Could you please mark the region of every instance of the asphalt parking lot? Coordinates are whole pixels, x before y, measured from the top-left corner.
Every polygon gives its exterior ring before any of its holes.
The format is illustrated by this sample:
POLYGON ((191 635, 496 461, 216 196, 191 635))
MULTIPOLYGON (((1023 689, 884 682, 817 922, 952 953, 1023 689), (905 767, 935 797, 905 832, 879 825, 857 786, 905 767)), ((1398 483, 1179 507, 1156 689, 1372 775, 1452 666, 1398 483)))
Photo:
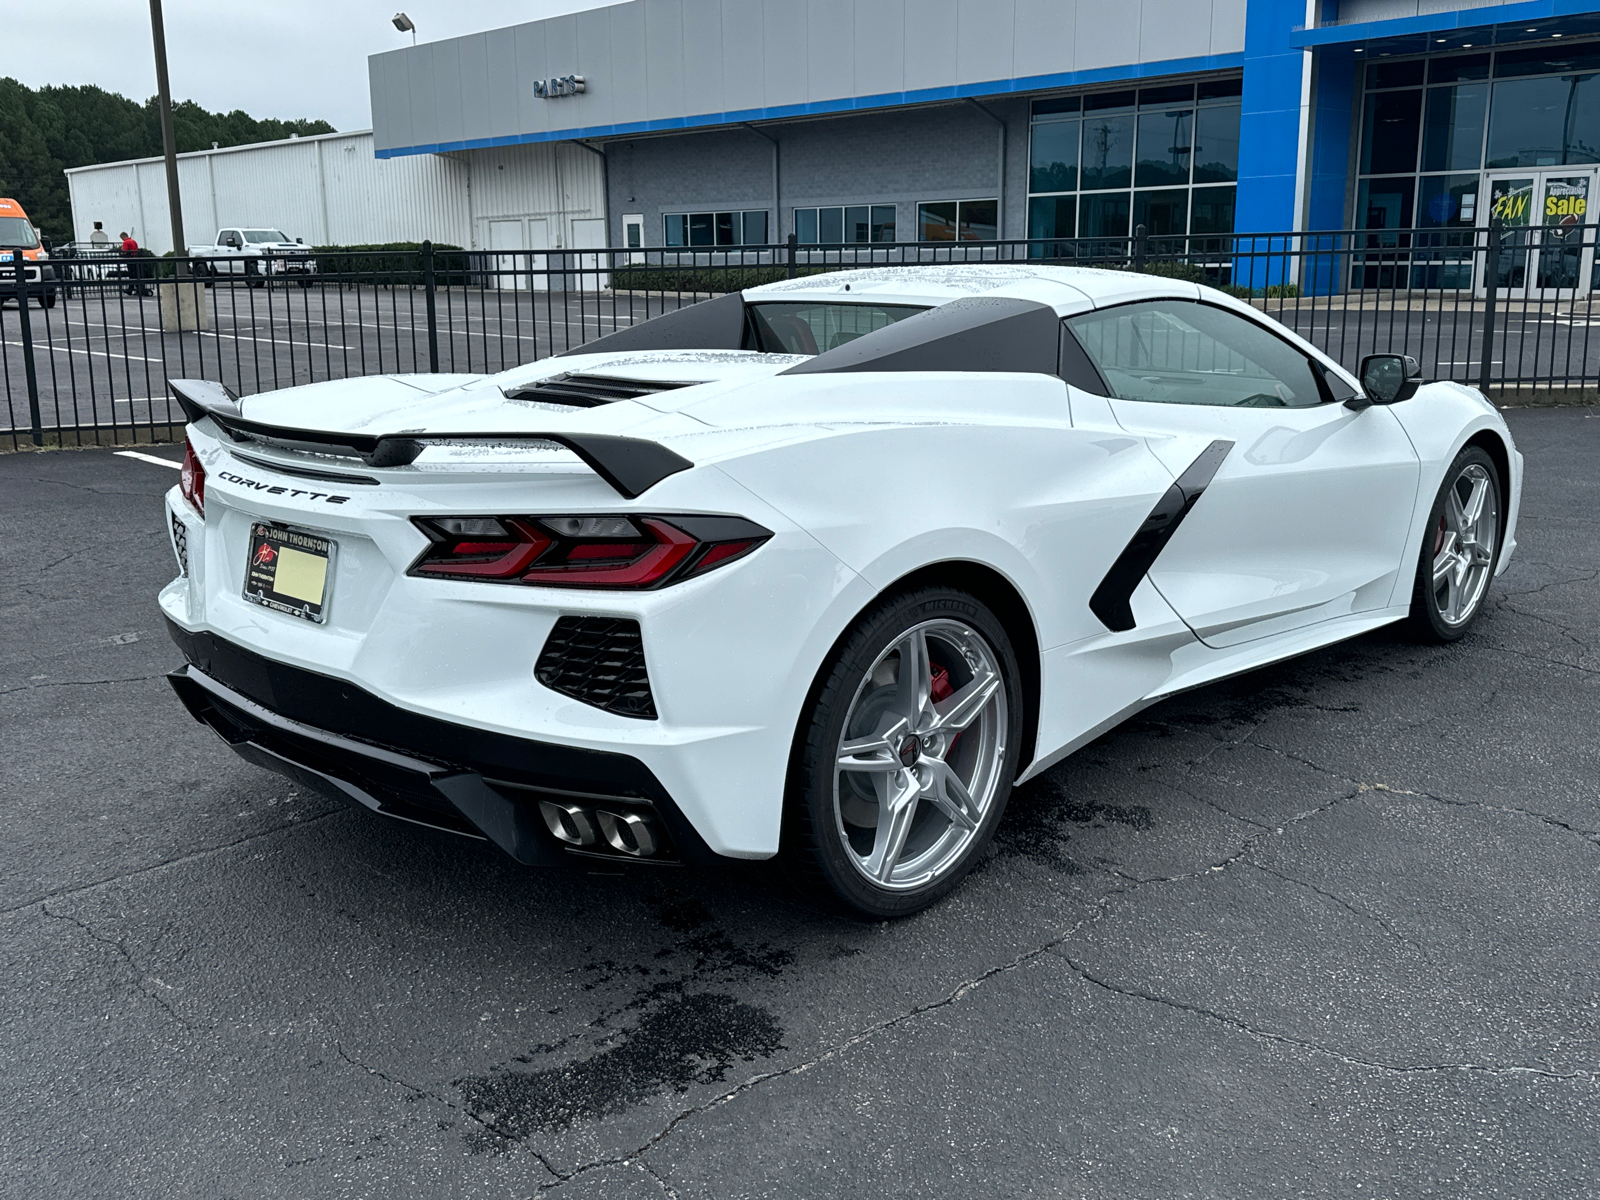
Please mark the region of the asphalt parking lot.
POLYGON ((173 570, 157 499, 176 471, 102 450, 0 455, 0 800, 6 819, 0 889, 0 1194, 8 1196, 601 1196, 1564 1197, 1594 1194, 1600 1041, 1600 411, 1570 407, 1508 414, 1529 468, 1519 553, 1474 632, 1453 648, 1423 647, 1387 630, 1155 706, 1016 794, 991 855, 948 903, 892 926, 823 918, 791 901, 764 871, 535 872, 314 797, 244 763, 182 711, 161 676, 178 661, 152 601, 173 570))

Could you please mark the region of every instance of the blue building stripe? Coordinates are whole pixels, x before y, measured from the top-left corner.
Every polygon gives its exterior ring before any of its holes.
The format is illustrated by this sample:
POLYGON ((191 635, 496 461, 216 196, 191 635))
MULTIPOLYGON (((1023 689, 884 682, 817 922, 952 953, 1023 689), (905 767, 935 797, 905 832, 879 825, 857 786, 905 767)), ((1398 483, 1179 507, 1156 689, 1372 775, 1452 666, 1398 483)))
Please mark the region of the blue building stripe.
POLYGON ((1290 35, 1290 45, 1300 49, 1505 24, 1516 24, 1598 13, 1600 6, 1593 0, 1519 0, 1519 2, 1493 5, 1312 29, 1297 29, 1290 35))
POLYGON ((960 85, 774 107, 494 137, 376 150, 377 158, 489 148, 585 138, 600 138, 688 129, 920 104, 971 97, 984 97, 1203 72, 1241 69, 1244 54, 1222 54, 960 85))

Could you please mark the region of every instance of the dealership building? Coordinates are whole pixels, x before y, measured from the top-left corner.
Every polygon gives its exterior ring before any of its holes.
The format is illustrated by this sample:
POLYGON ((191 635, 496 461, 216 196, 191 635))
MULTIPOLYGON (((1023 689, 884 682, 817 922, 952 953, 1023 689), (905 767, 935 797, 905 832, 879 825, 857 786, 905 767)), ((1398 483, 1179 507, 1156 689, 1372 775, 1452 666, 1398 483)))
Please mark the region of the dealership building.
MULTIPOLYGON (((1350 229, 1470 229, 1497 211, 1510 225, 1586 217, 1600 167, 1600 2, 1412 0, 633 0, 613 6, 383 53, 369 59, 373 129, 358 146, 372 183, 389 221, 385 233, 504 251, 604 245, 713 247, 778 242, 887 242, 1124 236, 1141 224, 1150 235, 1350 229), (427 187, 426 204, 397 201, 397 188, 427 187)), ((344 202, 322 197, 318 234, 350 229, 373 202, 351 199, 351 215, 327 211, 344 202)), ((354 176, 345 141, 317 152, 354 176)), ((282 223, 267 211, 233 219, 282 223)), ((226 223, 215 203, 203 223, 226 223)))

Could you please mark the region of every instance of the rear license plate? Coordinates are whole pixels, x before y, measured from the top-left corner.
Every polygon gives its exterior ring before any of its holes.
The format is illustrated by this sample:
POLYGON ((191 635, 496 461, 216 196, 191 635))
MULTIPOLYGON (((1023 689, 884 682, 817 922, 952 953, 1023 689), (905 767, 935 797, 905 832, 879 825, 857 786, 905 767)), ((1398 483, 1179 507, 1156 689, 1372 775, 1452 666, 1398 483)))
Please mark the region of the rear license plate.
POLYGON ((306 532, 256 522, 251 529, 244 590, 244 597, 249 601, 298 618, 321 624, 325 619, 335 545, 330 539, 306 532))

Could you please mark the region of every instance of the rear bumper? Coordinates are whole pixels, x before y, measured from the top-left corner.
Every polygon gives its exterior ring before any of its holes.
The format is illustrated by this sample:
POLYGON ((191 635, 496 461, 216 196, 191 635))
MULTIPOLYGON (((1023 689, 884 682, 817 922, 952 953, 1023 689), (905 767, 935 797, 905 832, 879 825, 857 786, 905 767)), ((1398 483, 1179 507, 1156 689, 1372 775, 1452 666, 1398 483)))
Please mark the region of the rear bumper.
POLYGON ((270 660, 208 632, 188 632, 169 620, 168 630, 188 662, 167 677, 187 709, 247 760, 288 776, 317 791, 355 801, 377 813, 493 843, 517 861, 529 865, 554 864, 572 855, 636 861, 707 863, 719 861, 650 770, 631 756, 535 741, 451 723, 398 708, 347 682, 270 660), (582 848, 556 840, 541 809, 541 802, 651 821, 659 848, 646 858, 611 848, 603 837, 582 848))

